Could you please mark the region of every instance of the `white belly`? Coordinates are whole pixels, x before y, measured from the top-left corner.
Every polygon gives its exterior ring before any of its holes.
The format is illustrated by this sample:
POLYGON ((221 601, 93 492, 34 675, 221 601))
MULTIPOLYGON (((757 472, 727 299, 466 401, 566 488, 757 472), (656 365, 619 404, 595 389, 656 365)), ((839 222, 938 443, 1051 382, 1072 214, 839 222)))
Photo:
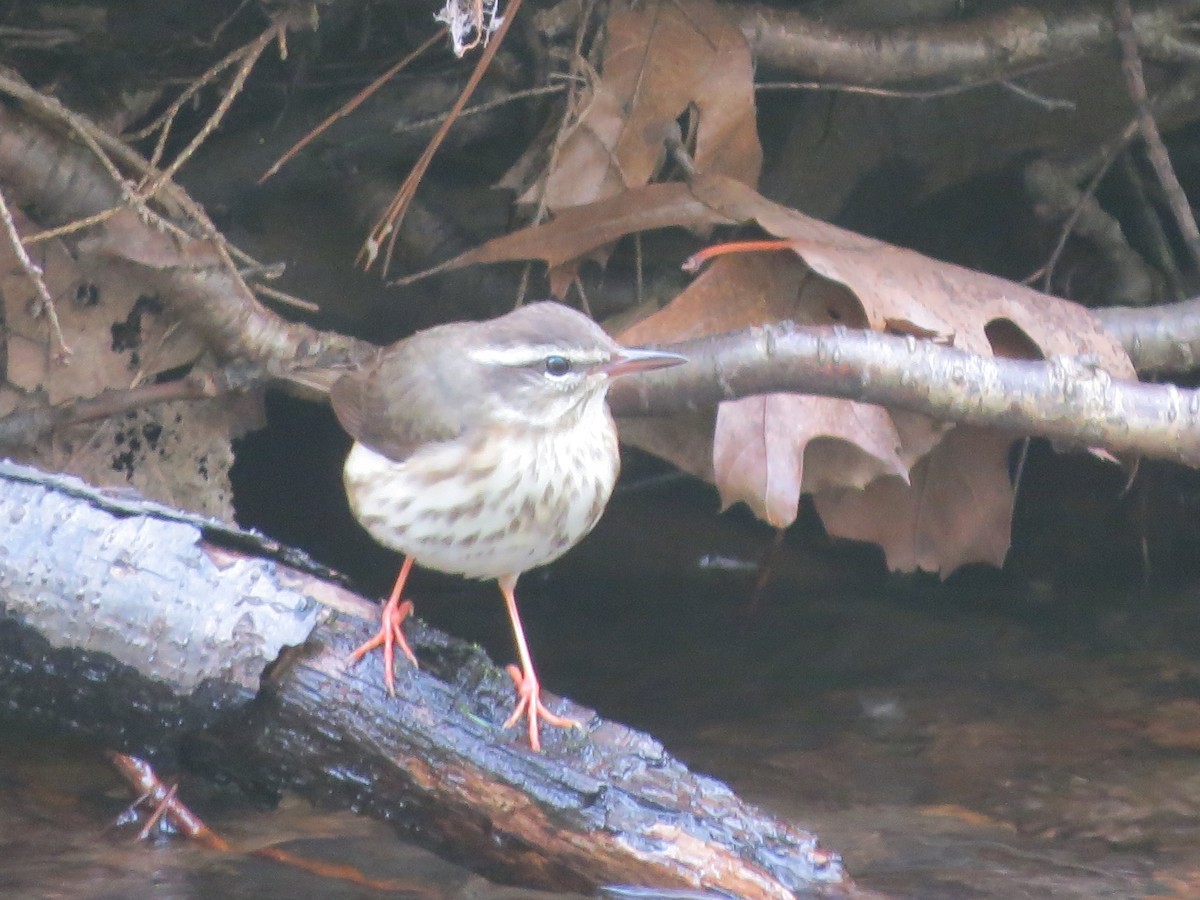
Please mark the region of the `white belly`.
POLYGON ((564 436, 541 431, 525 434, 502 452, 494 441, 484 446, 482 455, 468 454, 460 443, 433 444, 399 464, 356 442, 344 466, 344 481, 354 514, 377 542, 415 558, 418 565, 480 579, 514 576, 555 560, 593 529, 613 489, 619 468, 615 430, 604 408, 564 436), (413 469, 430 467, 441 476, 431 482, 413 474, 413 469), (589 463, 568 466, 558 463, 562 457, 572 458, 581 453, 589 463))

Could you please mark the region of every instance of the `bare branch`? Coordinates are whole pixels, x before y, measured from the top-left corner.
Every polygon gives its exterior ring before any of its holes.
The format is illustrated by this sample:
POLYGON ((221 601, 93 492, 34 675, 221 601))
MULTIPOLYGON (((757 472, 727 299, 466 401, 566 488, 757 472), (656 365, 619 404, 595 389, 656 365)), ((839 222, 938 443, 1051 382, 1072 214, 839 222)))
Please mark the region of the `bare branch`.
MULTIPOLYGON (((1063 62, 1112 44, 1114 37, 1111 18, 1092 4, 1080 4, 1065 10, 1017 5, 993 15, 928 25, 871 30, 830 25, 793 10, 756 5, 736 8, 739 24, 759 64, 795 72, 802 76, 846 84, 877 85, 921 79, 942 79, 961 82, 1011 75, 1038 64, 1063 62)), ((1180 21, 1200 11, 1199 0, 1166 0, 1138 9, 1133 21, 1141 41, 1157 46, 1167 40, 1180 21)))
POLYGON ((56 355, 61 364, 69 360, 72 350, 66 343, 58 316, 56 307, 43 278, 43 271, 30 258, 22 242, 10 209, 2 191, 0 191, 0 219, 3 223, 5 233, 17 259, 19 266, 33 286, 41 304, 42 311, 47 316, 58 351, 56 355))
POLYGON ((787 322, 688 342, 670 347, 688 356, 691 364, 617 383, 610 392, 611 407, 617 415, 664 415, 705 408, 721 401, 755 394, 795 391, 845 398, 924 413, 940 420, 980 425, 1084 447, 1098 447, 1200 465, 1200 391, 1117 380, 1082 358, 1057 357, 1044 362, 986 357, 914 338, 840 328, 801 327, 787 322))
POLYGON ((251 385, 265 376, 253 367, 247 369, 232 367, 214 372, 194 372, 172 381, 142 385, 125 390, 107 390, 94 397, 76 399, 56 406, 21 409, 0 418, 0 448, 27 447, 61 427, 98 420, 161 403, 180 400, 208 399, 251 385))
POLYGON ((1144 308, 1116 307, 1095 310, 1094 314, 1101 322, 1106 330, 1118 340, 1126 350, 1139 373, 1188 372, 1200 367, 1200 297, 1176 303, 1144 308))
POLYGON ((1153 113, 1147 92, 1143 69, 1138 51, 1138 37, 1135 31, 1133 16, 1128 0, 1115 0, 1115 21, 1122 54, 1122 65, 1130 95, 1137 111, 1138 124, 1146 145, 1148 155, 1194 263, 1200 266, 1200 231, 1192 214, 1189 203, 1172 165, 1153 113))

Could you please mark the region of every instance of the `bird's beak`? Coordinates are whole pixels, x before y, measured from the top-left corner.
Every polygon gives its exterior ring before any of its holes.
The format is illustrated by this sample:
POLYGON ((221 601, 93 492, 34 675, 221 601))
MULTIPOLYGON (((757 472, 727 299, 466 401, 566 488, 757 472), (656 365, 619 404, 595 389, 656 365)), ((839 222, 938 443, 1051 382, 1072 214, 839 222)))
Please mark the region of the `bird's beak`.
POLYGON ((688 361, 685 356, 665 351, 621 348, 618 354, 609 362, 602 366, 601 370, 610 378, 678 365, 688 361))

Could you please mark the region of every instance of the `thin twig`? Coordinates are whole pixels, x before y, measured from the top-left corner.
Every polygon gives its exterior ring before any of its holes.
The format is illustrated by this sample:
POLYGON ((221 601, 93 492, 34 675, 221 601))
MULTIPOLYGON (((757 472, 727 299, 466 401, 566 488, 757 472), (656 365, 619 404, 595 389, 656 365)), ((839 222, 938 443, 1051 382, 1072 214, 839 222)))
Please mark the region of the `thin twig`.
MULTIPOLYGON (((1065 244, 1083 212, 1082 208, 1088 201, 1104 174, 1138 133, 1139 121, 1135 115, 1118 134, 1085 160, 1072 166, 1072 171, 1078 171, 1077 180, 1096 169, 1100 170, 1098 178, 1092 178, 1060 234, 1056 247, 1047 263, 1032 275, 1025 279, 1025 283, 1030 283, 1043 275, 1052 275, 1065 244)), ((1195 75, 1185 75, 1174 84, 1160 92, 1152 101, 1152 106, 1160 114, 1194 104, 1197 85, 1200 81, 1195 75)), ((1048 290, 1050 281, 1046 280, 1044 289, 1048 290)))
POLYGON ((957 85, 920 91, 872 87, 859 85, 810 81, 790 81, 786 82, 761 82, 753 84, 755 91, 804 91, 854 94, 889 98, 919 100, 930 100, 958 94, 988 86, 995 82, 983 82, 957 85))
POLYGON ((581 310, 590 318, 594 318, 590 306, 590 304, 581 278, 577 273, 573 280, 573 283, 580 297, 581 310))
POLYGON ((1122 68, 1125 75, 1128 90, 1136 108, 1139 127, 1146 145, 1147 153, 1195 265, 1200 268, 1200 233, 1185 193, 1175 173, 1157 125, 1148 97, 1129 0, 1114 0, 1114 25, 1122 50, 1122 68))
MULTIPOLYGON (((567 86, 563 84, 556 84, 525 89, 513 92, 489 101, 466 108, 459 114, 460 119, 485 112, 513 102, 531 97, 560 93, 566 90, 567 86)), ((392 129, 393 135, 419 130, 440 124, 450 118, 450 112, 433 115, 392 129)))
POLYGON ((178 784, 171 784, 162 800, 155 807, 138 834, 137 841, 146 841, 157 824, 167 812, 172 804, 177 803, 178 784))
POLYGON ((293 145, 260 176, 257 183, 261 184, 278 172, 285 164, 337 121, 351 113, 376 92, 397 73, 406 67, 434 44, 440 38, 442 33, 438 31, 407 55, 375 79, 293 145))
POLYGON ((120 204, 83 218, 74 220, 59 226, 36 232, 24 238, 24 244, 32 245, 52 239, 61 237, 101 224, 121 209, 126 208, 124 204, 120 204))
POLYGON ((359 253, 358 258, 364 269, 369 269, 386 243, 382 269, 385 274, 389 268, 398 233, 398 226, 409 206, 424 175, 455 119, 460 115, 502 44, 505 36, 520 8, 522 0, 511 0, 501 24, 483 51, 463 90, 450 111, 449 116, 432 137, 384 213, 376 223, 359 253))
POLYGON ((254 283, 249 285, 255 293, 301 310, 312 313, 317 313, 321 311, 320 304, 300 298, 280 290, 266 286, 260 283, 254 283))
POLYGON ((1001 80, 996 83, 1014 94, 1039 106, 1048 111, 1074 111, 1078 108, 1074 101, 1060 98, 1047 97, 1037 93, 1011 80, 1001 80))
POLYGON ((547 193, 550 178, 556 169, 561 152, 571 125, 582 117, 582 111, 578 109, 579 98, 583 86, 597 83, 600 79, 598 75, 583 56, 582 49, 586 38, 587 28, 593 13, 596 0, 587 0, 587 4, 581 16, 579 25, 576 31, 572 57, 572 76, 577 68, 586 70, 588 76, 579 81, 578 76, 572 77, 572 85, 562 119, 556 132, 547 164, 536 211, 530 223, 535 226, 545 220, 548 209, 547 193))
POLYGON ((688 179, 694 178, 698 174, 697 169, 679 128, 678 123, 672 122, 665 133, 664 145, 668 155, 683 172, 688 179))
POLYGON ((231 13, 215 27, 209 36, 207 42, 202 42, 200 46, 215 47, 225 30, 241 13, 249 4, 251 0, 241 0, 236 9, 231 13))
POLYGON ((0 418, 0 447, 31 446, 46 435, 61 427, 101 420, 128 412, 171 401, 210 399, 250 381, 239 374, 234 380, 222 372, 193 372, 178 380, 137 386, 126 390, 107 390, 94 397, 75 399, 59 405, 17 410, 0 418))
MULTIPOLYGON (((241 62, 229 87, 222 96, 215 109, 188 143, 176 156, 172 162, 140 187, 139 194, 144 199, 152 198, 166 182, 170 181, 196 150, 219 125, 235 99, 240 94, 251 71, 269 44, 286 33, 286 22, 277 19, 256 39, 230 55, 213 67, 218 74, 225 67, 240 58, 241 62)), ((166 140, 169 123, 164 126, 151 161, 152 166, 157 164, 166 140)))
MULTIPOLYGON (((920 101, 943 98, 991 86, 1003 87, 1042 105, 1048 102, 1043 98, 1026 93, 1026 89, 1016 87, 1013 79, 1040 72, 1055 63, 1044 62, 1030 66, 1022 71, 966 83, 955 84, 923 90, 911 90, 875 87, 848 83, 813 81, 763 82, 754 84, 755 91, 801 90, 842 93, 920 101)), ((1070 101, 1049 101, 1057 103, 1070 103, 1070 101)))
POLYGON ((8 50, 27 48, 49 49, 68 44, 77 44, 83 40, 80 33, 67 28, 24 28, 12 26, 0 27, 0 39, 8 50))
POLYGON ((635 294, 638 305, 645 301, 644 282, 644 265, 642 235, 642 231, 635 231, 634 236, 635 287, 635 294))
POLYGON ((1127 145, 1136 131, 1136 120, 1127 126, 1117 140, 1105 148, 1104 157, 1081 194, 1077 202, 1061 228, 1055 247, 1043 268, 1042 287, 1043 292, 1050 292, 1054 273, 1066 244, 1085 208, 1113 164, 1127 145))
POLYGON ((32 284, 45 314, 50 324, 52 334, 58 349, 54 356, 59 363, 67 363, 73 352, 66 343, 53 299, 45 283, 42 269, 33 262, 22 242, 10 209, 2 191, 0 191, 0 214, 7 237, 22 271, 32 284))
POLYGON ((1149 245, 1147 253, 1163 275, 1172 298, 1175 302, 1184 299, 1183 280, 1163 222, 1147 194, 1144 182, 1146 178, 1136 165, 1130 154, 1126 153, 1119 157, 1123 173, 1133 193, 1132 214, 1149 245))
POLYGON ((122 138, 131 142, 143 140, 158 131, 160 135, 150 159, 151 165, 158 166, 165 144, 177 115, 188 101, 246 53, 248 47, 244 45, 237 48, 200 75, 188 81, 185 88, 168 107, 153 120, 142 128, 135 131, 122 133, 122 138))
POLYGON ((529 284, 529 279, 532 271, 533 261, 527 260, 523 264, 517 288, 514 308, 521 306, 524 303, 529 284))

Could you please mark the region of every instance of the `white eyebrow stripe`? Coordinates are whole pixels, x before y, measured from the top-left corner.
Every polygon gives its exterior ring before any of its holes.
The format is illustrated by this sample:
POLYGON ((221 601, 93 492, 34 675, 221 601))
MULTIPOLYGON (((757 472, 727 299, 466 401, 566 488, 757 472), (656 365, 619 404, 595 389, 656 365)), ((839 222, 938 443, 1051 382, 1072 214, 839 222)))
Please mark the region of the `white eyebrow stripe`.
POLYGON ((551 356, 562 356, 574 363, 592 365, 607 361, 611 355, 602 349, 584 352, 577 349, 568 350, 554 345, 528 345, 507 347, 479 347, 468 351, 468 357, 478 364, 515 367, 534 365, 551 356))

